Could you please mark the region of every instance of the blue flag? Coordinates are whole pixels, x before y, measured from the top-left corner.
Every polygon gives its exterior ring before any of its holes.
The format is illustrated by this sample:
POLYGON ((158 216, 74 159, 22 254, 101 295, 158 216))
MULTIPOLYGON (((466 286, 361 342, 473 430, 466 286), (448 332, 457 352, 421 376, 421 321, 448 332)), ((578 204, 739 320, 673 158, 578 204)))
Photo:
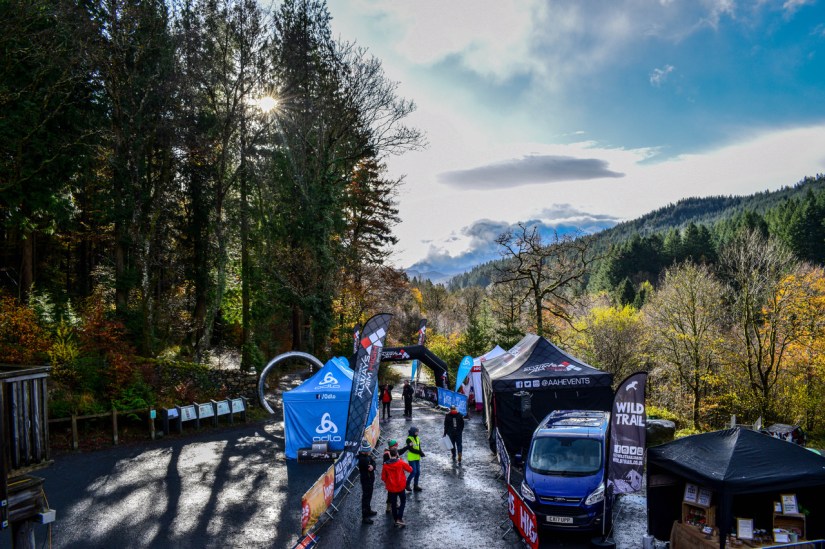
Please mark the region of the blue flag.
POLYGON ((459 388, 463 383, 463 382, 472 370, 473 364, 473 358, 469 356, 465 356, 460 363, 458 369, 456 379, 455 390, 457 393, 459 388))

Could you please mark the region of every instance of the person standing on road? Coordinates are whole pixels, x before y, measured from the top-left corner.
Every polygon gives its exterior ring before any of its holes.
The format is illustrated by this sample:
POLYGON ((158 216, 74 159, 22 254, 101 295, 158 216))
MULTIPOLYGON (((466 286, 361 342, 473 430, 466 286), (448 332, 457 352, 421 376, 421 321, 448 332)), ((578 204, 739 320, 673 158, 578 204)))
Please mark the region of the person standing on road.
POLYGON ((402 528, 406 525, 403 520, 403 516, 406 503, 405 482, 405 472, 412 472, 412 468, 406 462, 399 458, 398 449, 392 448, 389 453, 390 459, 383 465, 381 476, 382 480, 385 484, 391 503, 391 509, 396 527, 402 528))
POLYGON ((404 403, 404 416, 410 419, 412 418, 412 402, 414 391, 408 380, 404 380, 404 386, 402 392, 404 403))
POLYGON ((458 463, 460 464, 462 460, 462 439, 464 427, 464 418, 458 411, 455 405, 452 405, 449 412, 445 415, 444 424, 444 435, 449 437, 452 443, 451 454, 454 462, 456 459, 456 453, 458 457, 458 463))
POLYGON ((358 467, 362 491, 362 522, 365 524, 373 524, 371 517, 378 513, 371 509, 371 503, 374 487, 376 463, 371 454, 372 448, 368 441, 364 439, 361 444, 360 451, 358 455, 358 467))
POLYGON ((421 442, 418 435, 419 429, 412 425, 409 430, 409 435, 406 440, 406 450, 408 453, 408 461, 411 468, 410 474, 407 478, 406 485, 406 491, 423 491, 419 486, 419 480, 421 468, 421 458, 425 457, 424 453, 421 449, 421 442))
POLYGON ((467 419, 471 418, 471 412, 475 409, 476 405, 476 401, 474 389, 471 385, 468 396, 467 413, 467 419))
MULTIPOLYGON (((406 450, 406 446, 403 450, 399 450, 398 443, 396 439, 390 439, 388 442, 388 448, 384 451, 382 460, 384 465, 391 459, 390 454, 393 449, 399 452, 399 456, 403 454, 406 450)), ((386 513, 389 514, 392 512, 391 505, 391 500, 389 492, 387 496, 386 507, 386 513)))
POLYGON ((381 393, 382 411, 382 416, 384 419, 388 419, 391 417, 390 412, 390 406, 392 399, 392 393, 393 385, 387 384, 382 387, 381 393))

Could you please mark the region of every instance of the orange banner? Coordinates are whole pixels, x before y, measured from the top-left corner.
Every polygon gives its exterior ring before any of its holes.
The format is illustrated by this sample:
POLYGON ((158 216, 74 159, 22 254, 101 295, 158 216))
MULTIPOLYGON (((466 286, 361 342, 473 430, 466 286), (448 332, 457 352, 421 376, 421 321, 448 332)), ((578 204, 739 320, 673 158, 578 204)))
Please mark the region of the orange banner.
POLYGON ((364 434, 364 438, 369 442, 372 448, 376 448, 380 433, 379 420, 379 416, 377 413, 374 418, 372 423, 366 427, 364 434))
POLYGON ((302 497, 302 515, 301 519, 302 529, 302 535, 306 535, 310 528, 316 524, 320 517, 326 510, 332 502, 333 498, 334 484, 334 467, 330 466, 327 470, 302 497))

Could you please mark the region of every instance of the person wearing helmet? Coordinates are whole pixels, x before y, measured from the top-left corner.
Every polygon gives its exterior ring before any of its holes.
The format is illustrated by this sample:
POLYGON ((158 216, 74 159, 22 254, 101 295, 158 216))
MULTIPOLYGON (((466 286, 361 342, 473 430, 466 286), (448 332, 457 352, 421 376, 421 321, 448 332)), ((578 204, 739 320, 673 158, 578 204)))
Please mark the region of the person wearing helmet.
POLYGON ((412 470, 407 479, 406 486, 406 491, 415 491, 417 492, 423 490, 419 486, 419 481, 421 465, 421 458, 425 457, 424 453, 421 449, 421 442, 418 435, 419 429, 412 425, 409 430, 409 434, 406 440, 406 450, 408 453, 408 461, 412 470))
POLYGON ((358 467, 362 490, 362 522, 365 524, 373 524, 371 517, 378 513, 371 509, 371 503, 374 487, 376 463, 372 456, 372 447, 368 441, 364 439, 361 444, 360 450, 358 456, 358 467))

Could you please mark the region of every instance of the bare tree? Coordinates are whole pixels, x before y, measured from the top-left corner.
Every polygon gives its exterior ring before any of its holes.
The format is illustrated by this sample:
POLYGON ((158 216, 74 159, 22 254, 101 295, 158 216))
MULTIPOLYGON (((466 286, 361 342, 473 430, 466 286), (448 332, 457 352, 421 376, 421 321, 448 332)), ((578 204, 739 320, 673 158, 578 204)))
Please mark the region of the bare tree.
POLYGON ((780 375, 783 359, 788 347, 800 337, 801 330, 791 313, 793 308, 785 292, 780 291, 784 277, 798 269, 798 263, 791 252, 774 239, 767 239, 755 230, 739 233, 720 253, 720 266, 729 283, 728 291, 732 309, 732 333, 730 355, 732 359, 745 373, 761 414, 766 417, 772 410, 771 395, 780 375))
POLYGON ((570 310, 573 298, 583 283, 594 261, 598 259, 590 250, 590 241, 577 235, 561 235, 554 231, 553 235, 549 242, 545 242, 535 226, 529 227, 520 223, 518 232, 508 231, 499 236, 496 241, 502 248, 502 256, 507 259, 503 268, 498 269, 498 279, 495 284, 516 282, 523 283, 525 291, 521 299, 532 304, 535 311, 536 329, 537 335, 544 335, 544 314, 547 313, 572 325, 570 310))

